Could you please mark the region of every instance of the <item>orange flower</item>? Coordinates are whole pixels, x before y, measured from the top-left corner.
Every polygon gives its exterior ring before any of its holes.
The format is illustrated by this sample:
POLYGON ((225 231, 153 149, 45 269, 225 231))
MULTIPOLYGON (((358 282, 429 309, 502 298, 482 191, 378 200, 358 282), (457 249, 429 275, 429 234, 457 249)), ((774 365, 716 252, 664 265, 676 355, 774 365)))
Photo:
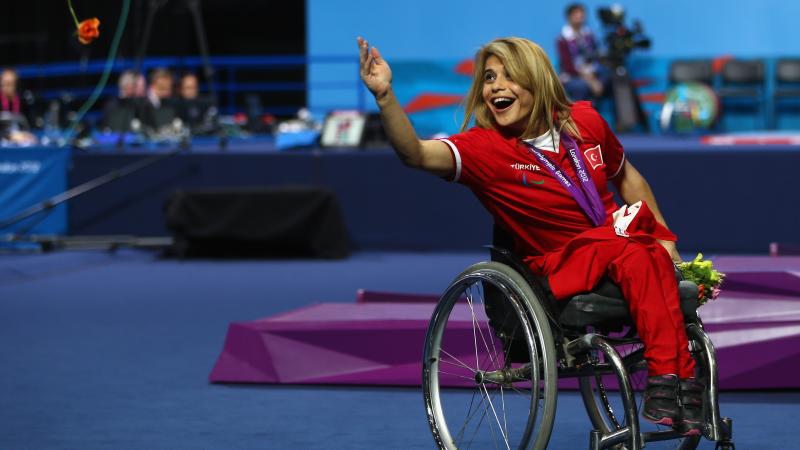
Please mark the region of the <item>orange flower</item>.
POLYGON ((100 21, 95 17, 79 22, 72 5, 72 0, 67 0, 68 8, 71 14, 77 30, 77 36, 80 43, 86 45, 90 43, 95 39, 99 37, 99 29, 100 21))
POLYGON ((85 45, 91 43, 95 39, 99 37, 99 29, 100 21, 96 17, 94 18, 86 19, 78 24, 78 39, 80 43, 85 45))

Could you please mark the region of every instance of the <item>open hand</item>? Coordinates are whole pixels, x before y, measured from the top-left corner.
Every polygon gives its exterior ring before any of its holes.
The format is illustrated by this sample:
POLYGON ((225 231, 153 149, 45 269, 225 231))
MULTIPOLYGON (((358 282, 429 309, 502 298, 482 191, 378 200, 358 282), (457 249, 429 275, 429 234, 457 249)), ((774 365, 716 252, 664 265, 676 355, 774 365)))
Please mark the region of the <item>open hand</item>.
POLYGON ((378 49, 374 47, 370 48, 368 42, 364 39, 358 36, 357 40, 359 48, 360 66, 360 74, 363 81, 370 92, 378 99, 384 96, 390 91, 392 76, 391 70, 387 62, 382 58, 378 49))

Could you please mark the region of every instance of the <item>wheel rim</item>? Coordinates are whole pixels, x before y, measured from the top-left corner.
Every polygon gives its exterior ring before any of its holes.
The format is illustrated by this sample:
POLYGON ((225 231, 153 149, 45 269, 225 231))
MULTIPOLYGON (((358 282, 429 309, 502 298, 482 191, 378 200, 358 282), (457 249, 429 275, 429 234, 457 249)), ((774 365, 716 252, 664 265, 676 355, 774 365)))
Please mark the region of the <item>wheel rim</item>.
MULTIPOLYGON (((580 389, 587 412, 594 427, 604 433, 615 431, 628 425, 617 387, 616 374, 596 373, 579 379, 580 389)), ((629 378, 634 393, 638 414, 642 411, 643 406, 644 390, 647 384, 648 375, 646 363, 641 356, 643 352, 643 347, 641 343, 623 345, 614 347, 624 359, 628 355, 634 356, 630 361, 639 361, 628 366, 629 378)), ((691 436, 671 440, 647 442, 647 449, 695 449, 699 442, 700 436, 691 436)), ((663 432, 672 430, 667 426, 652 424, 639 416, 640 432, 663 432)), ((698 378, 705 383, 702 371, 703 364, 699 351, 692 342, 691 353, 696 363, 698 378)), ((592 352, 590 356, 593 362, 603 362, 603 356, 592 352)), ((624 445, 619 445, 619 449, 628 448, 624 445)))
MULTIPOLYGON (((501 338, 489 327, 484 310, 486 283, 500 290, 521 324, 510 332, 523 340, 528 361, 539 361, 541 344, 536 327, 531 321, 521 294, 512 283, 492 271, 483 271, 459 277, 442 297, 433 315, 426 338, 423 377, 426 405, 430 425, 438 445, 442 448, 527 448, 533 436, 537 436, 543 422, 542 376, 539 370, 532 370, 529 363, 511 361, 510 346, 504 349, 501 338), (447 388, 455 384, 461 388, 447 388)), ((544 440, 549 439, 549 427, 544 440)))

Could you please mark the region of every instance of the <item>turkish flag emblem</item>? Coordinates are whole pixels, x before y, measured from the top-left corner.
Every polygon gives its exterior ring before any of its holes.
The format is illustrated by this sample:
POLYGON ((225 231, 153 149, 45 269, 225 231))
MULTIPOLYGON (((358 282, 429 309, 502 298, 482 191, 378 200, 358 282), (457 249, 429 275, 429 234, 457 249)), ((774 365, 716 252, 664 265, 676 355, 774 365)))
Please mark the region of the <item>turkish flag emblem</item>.
POLYGON ((601 150, 600 145, 595 146, 595 147, 588 149, 584 151, 584 156, 591 166, 593 170, 600 166, 604 164, 601 150))

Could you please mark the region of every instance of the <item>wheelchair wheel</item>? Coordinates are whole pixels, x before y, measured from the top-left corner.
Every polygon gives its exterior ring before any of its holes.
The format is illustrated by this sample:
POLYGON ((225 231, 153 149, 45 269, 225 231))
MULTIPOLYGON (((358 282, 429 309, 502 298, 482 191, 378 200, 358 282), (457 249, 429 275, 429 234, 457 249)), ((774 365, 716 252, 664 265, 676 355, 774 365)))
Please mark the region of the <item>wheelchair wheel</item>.
MULTIPOLYGON (((609 433, 627 426, 626 416, 617 387, 616 375, 612 373, 598 373, 579 378, 579 384, 584 404, 594 428, 604 433, 609 433)), ((635 397, 641 433, 669 431, 670 427, 652 424, 641 417, 640 413, 643 407, 643 399, 648 377, 646 362, 643 358, 644 349, 641 343, 635 343, 615 346, 617 351, 626 363, 630 381, 635 397)), ((691 436, 680 438, 646 443, 647 449, 680 449, 684 450, 695 449, 699 444, 701 436, 691 436)), ((696 376, 708 387, 708 383, 699 344, 690 340, 690 352, 696 363, 696 376)), ((605 358, 599 352, 590 355, 591 363, 602 363, 605 358)), ((615 449, 627 449, 626 445, 619 445, 615 449)))
POLYGON ((434 312, 426 335, 423 364, 423 390, 428 421, 437 445, 444 449, 468 448, 545 449, 550 437, 556 410, 557 381, 555 347, 545 311, 530 287, 520 275, 508 266, 495 262, 483 262, 471 266, 453 281, 441 298, 434 312), (486 307, 494 310, 492 327, 487 319, 486 307), (508 320, 497 320, 498 307, 508 320))

